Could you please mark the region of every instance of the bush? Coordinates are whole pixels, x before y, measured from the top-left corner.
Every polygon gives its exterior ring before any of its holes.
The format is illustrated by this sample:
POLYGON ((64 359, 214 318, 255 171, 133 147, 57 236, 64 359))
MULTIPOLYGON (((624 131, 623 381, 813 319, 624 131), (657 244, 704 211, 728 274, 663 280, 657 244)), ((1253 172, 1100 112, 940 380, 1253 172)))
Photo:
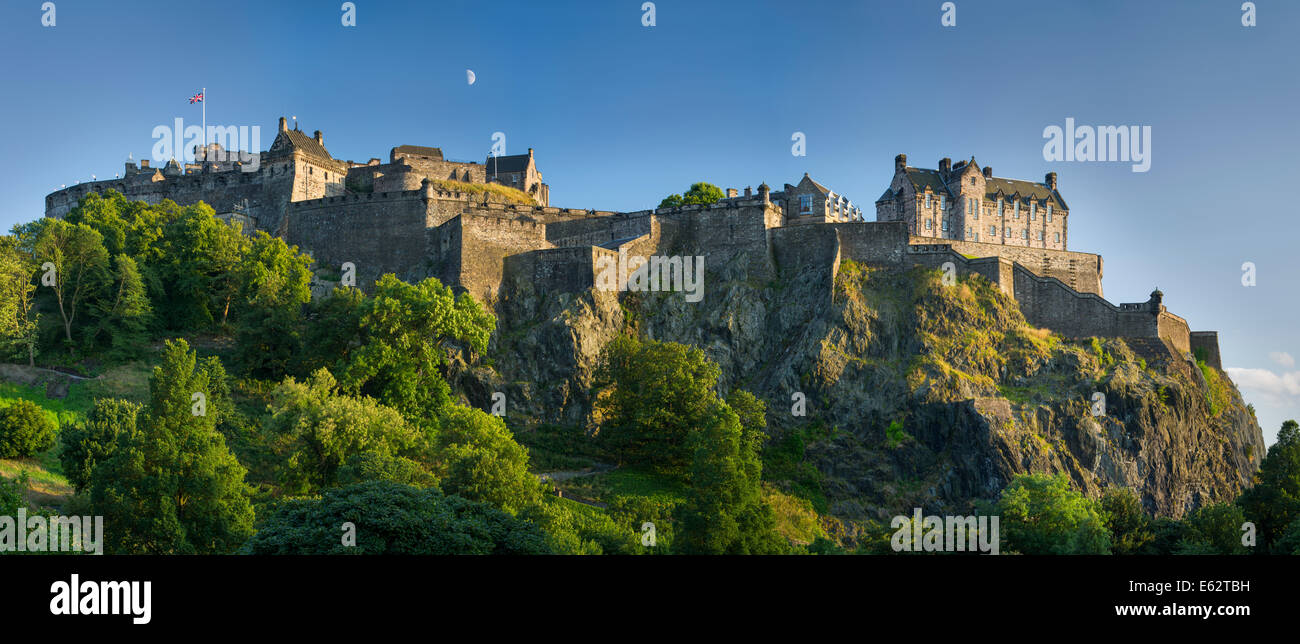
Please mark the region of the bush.
POLYGON ((41 407, 29 401, 17 400, 8 407, 0 410, 0 458, 20 458, 33 456, 46 451, 54 446, 57 432, 57 426, 41 407))

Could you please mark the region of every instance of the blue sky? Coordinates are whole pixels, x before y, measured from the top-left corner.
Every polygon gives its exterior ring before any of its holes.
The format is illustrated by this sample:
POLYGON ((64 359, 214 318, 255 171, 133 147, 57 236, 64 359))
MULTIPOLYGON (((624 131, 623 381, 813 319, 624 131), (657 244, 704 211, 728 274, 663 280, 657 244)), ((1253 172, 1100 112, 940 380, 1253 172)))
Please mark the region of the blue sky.
POLYGON ((357 27, 342 27, 340 2, 117 2, 56 0, 56 26, 42 27, 39 0, 0 6, 3 153, 0 157, 0 225, 40 217, 44 195, 62 185, 119 173, 128 154, 148 159, 154 126, 201 119, 187 98, 206 86, 209 124, 262 126, 262 148, 270 144, 278 116, 297 116, 303 130, 321 129, 332 155, 344 159, 384 158, 396 144, 439 145, 450 159, 482 160, 500 130, 512 155, 534 147, 555 206, 619 210, 643 209, 699 180, 735 188, 796 181, 805 172, 874 213, 872 203, 888 185, 895 153, 907 153, 911 165, 934 168, 940 157, 975 158, 999 176, 1035 180, 1054 170, 1070 209, 1070 248, 1104 255, 1106 296, 1113 302, 1143 301, 1159 285, 1168 306, 1198 330, 1219 330, 1224 362, 1257 412, 1270 443, 1283 419, 1300 417, 1297 317, 1296 212, 1289 193, 1295 182, 1300 55, 1292 43, 1300 21, 1300 2, 1257 0, 1257 27, 1242 27, 1240 0, 1145 2, 1110 1, 1036 2, 956 0, 956 27, 941 26, 941 1, 819 2, 657 1, 655 27, 642 26, 642 0, 585 2, 356 1, 357 27), (1136 174, 1124 163, 1048 163, 1043 156, 1043 129, 1071 117, 1081 124, 1152 126, 1151 171, 1136 174), (792 133, 806 134, 807 157, 791 156, 792 133), (1257 286, 1243 287, 1241 264, 1256 264, 1257 286))

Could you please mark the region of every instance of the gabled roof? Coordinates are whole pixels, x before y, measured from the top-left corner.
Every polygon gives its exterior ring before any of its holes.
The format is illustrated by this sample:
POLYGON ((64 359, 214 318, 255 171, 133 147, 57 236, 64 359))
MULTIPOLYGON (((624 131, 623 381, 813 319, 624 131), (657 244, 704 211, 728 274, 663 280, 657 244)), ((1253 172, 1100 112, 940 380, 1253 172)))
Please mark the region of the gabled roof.
POLYGON ((803 186, 808 185, 820 192, 826 194, 830 194, 831 190, 812 179, 808 173, 805 173, 804 177, 800 181, 798 185, 803 186))
POLYGON ((272 156, 279 156, 297 151, 318 159, 333 161, 333 157, 327 151, 316 139, 296 129, 289 129, 278 134, 269 151, 272 156))
POLYGON ((909 179, 918 193, 923 193, 927 186, 934 193, 952 194, 937 171, 935 170, 907 167, 906 172, 909 179))
POLYGON ((1039 201, 1047 200, 1059 208, 1068 209, 1059 195, 1044 184, 1018 180, 993 177, 985 180, 987 198, 996 200, 998 193, 1007 197, 1019 196, 1039 201))
POLYGON ((486 171, 490 175, 495 172, 500 173, 506 173, 525 172, 527 169, 530 155, 525 154, 521 155, 517 155, 490 157, 485 162, 486 171))

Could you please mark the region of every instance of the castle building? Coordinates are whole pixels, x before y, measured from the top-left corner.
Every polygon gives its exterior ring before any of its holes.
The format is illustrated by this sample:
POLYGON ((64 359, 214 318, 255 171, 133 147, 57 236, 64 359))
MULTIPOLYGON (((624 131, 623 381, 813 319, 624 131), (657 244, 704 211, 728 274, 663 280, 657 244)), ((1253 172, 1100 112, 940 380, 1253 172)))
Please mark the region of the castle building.
POLYGON ((1058 250, 1068 250, 1068 208, 1058 190, 1056 173, 1048 173, 1042 183, 995 177, 990 166, 980 167, 973 158, 953 164, 949 158, 940 159, 937 170, 909 167, 905 153, 895 157, 895 171, 890 186, 876 202, 877 221, 901 221, 907 224, 912 235, 929 238, 1058 250))
POLYGON ((274 233, 312 256, 318 266, 354 265, 357 285, 365 288, 386 272, 413 281, 432 276, 495 307, 525 288, 538 292, 580 292, 597 287, 600 267, 624 256, 703 256, 709 284, 743 275, 760 282, 786 276, 832 296, 835 277, 843 260, 899 269, 921 266, 983 277, 1017 303, 1028 322, 1068 337, 1123 337, 1147 361, 1162 361, 1186 369, 1186 355, 1200 350, 1218 367, 1218 336, 1212 331, 1192 332, 1186 320, 1167 310, 1157 289, 1146 302, 1114 304, 1103 298, 1101 255, 1066 249, 1068 210, 1052 173, 1041 183, 999 178, 973 159, 953 165, 944 158, 936 171, 909 167, 903 154, 896 157, 891 185, 877 202, 877 221, 868 222, 850 200, 804 174, 799 182, 773 192, 765 182, 741 194, 730 188, 719 202, 620 213, 553 207, 533 154, 490 157, 483 163, 446 159, 439 148, 405 145, 391 148, 388 163, 341 161, 330 156, 320 131, 308 136, 281 119, 278 135, 255 169, 219 157, 220 147, 207 146, 199 162, 183 167, 174 159, 160 169, 128 162, 125 178, 77 185, 47 195, 46 216, 63 217, 86 195, 116 190, 134 201, 210 204, 219 218, 274 233), (523 195, 475 188, 491 182, 518 188, 523 195))

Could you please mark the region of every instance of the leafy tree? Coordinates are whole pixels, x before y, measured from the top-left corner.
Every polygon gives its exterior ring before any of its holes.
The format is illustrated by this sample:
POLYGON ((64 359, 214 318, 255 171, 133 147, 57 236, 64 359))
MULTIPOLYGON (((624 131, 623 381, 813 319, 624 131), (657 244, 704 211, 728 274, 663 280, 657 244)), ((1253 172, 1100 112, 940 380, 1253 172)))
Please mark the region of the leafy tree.
POLYGON ((226 303, 222 310, 222 324, 226 318, 232 295, 237 301, 238 308, 236 332, 238 351, 237 361, 249 372, 263 376, 278 376, 284 374, 299 349, 298 332, 303 306, 310 302, 311 258, 298 252, 297 247, 290 247, 282 240, 259 230, 251 246, 232 271, 234 288, 227 288, 226 303))
POLYGON ((19 508, 30 509, 24 494, 29 484, 29 478, 27 472, 23 471, 13 481, 0 475, 0 516, 16 517, 19 508))
POLYGON ((105 546, 118 553, 185 554, 230 552, 239 547, 252 532, 253 513, 244 479, 246 471, 229 451, 211 416, 201 412, 196 401, 211 398, 207 373, 197 365, 197 357, 183 340, 166 343, 160 366, 155 367, 150 382, 150 401, 134 427, 122 426, 111 454, 91 471, 89 488, 93 512, 105 516, 105 546))
POLYGON ((373 452, 350 455, 337 472, 337 483, 341 486, 351 485, 367 481, 385 481, 424 488, 437 486, 438 481, 425 464, 406 457, 398 456, 388 456, 373 452))
POLYGON ((45 452, 54 446, 58 427, 42 408, 32 402, 22 399, 16 399, 8 406, 0 410, 0 458, 26 458, 45 452))
POLYGON ((513 517, 488 505, 453 496, 445 496, 436 488, 418 488, 385 481, 372 481, 342 488, 327 490, 320 499, 299 499, 286 502, 264 521, 244 550, 252 554, 393 554, 416 555, 482 554, 549 554, 546 535, 533 524, 513 517), (355 545, 345 545, 345 522, 355 526, 355 545))
POLYGON ((620 336, 606 346, 595 375, 596 409, 600 420, 599 439, 617 458, 620 464, 649 465, 681 477, 690 467, 695 447, 692 437, 702 426, 718 397, 714 390, 719 373, 718 366, 707 360, 702 351, 681 344, 652 341, 642 342, 631 336, 620 336))
POLYGON ((385 459, 413 454, 423 446, 424 436, 409 425, 395 410, 381 405, 370 397, 352 397, 338 393, 337 383, 327 370, 318 370, 307 382, 300 383, 289 377, 274 390, 270 406, 271 416, 266 422, 266 431, 279 465, 277 475, 286 495, 316 494, 320 489, 336 485, 341 467, 353 456, 372 454, 385 459))
POLYGON ((661 201, 659 208, 678 207, 678 206, 700 204, 706 205, 715 203, 724 198, 725 194, 719 187, 707 182, 698 182, 692 184, 687 192, 681 195, 677 194, 670 195, 661 201))
POLYGON ((456 297, 449 288, 432 277, 412 286, 387 273, 377 282, 374 296, 365 300, 360 323, 361 338, 341 379, 348 388, 375 396, 382 402, 397 409, 407 418, 419 424, 429 424, 440 410, 449 403, 449 387, 440 372, 447 360, 446 349, 450 342, 458 342, 477 352, 485 351, 490 335, 495 327, 495 317, 484 309, 467 293, 456 297))
POLYGON ((91 346, 98 346, 105 337, 114 355, 120 358, 128 358, 138 356, 147 340, 152 313, 152 306, 148 298, 144 281, 135 260, 123 253, 114 258, 113 267, 106 290, 99 298, 90 304, 95 320, 95 326, 89 335, 91 346))
POLYGON ((1139 498, 1130 488, 1108 488, 1100 499, 1100 508, 1110 533, 1113 553, 1123 555, 1140 554, 1155 541, 1156 535, 1139 498))
POLYGON ((680 552, 690 554, 776 554, 788 551, 788 545, 775 529, 776 519, 772 508, 763 500, 760 487, 761 465, 757 451, 747 440, 739 416, 722 402, 716 402, 702 421, 702 432, 696 437, 694 461, 691 471, 689 496, 681 511, 680 530, 674 542, 680 552))
POLYGON ((1182 554, 1247 554, 1250 550, 1241 542, 1243 534, 1242 527, 1246 520, 1241 508, 1231 504, 1215 504, 1198 508, 1184 519, 1185 533, 1175 553, 1182 554))
POLYGON ((1071 489, 1068 478, 1063 474, 1053 476, 1030 474, 1022 474, 1016 476, 1003 491, 996 505, 996 514, 1000 515, 1000 527, 1008 550, 1025 554, 1107 554, 1110 550, 1109 534, 1096 502, 1071 489))
POLYGON ((486 502, 513 515, 537 502, 540 491, 540 481, 528 471, 528 450, 516 442, 501 419, 477 409, 449 404, 440 418, 431 457, 437 464, 436 472, 443 490, 475 501, 486 502))
POLYGON ((360 290, 352 287, 336 287, 329 296, 313 300, 308 306, 303 319, 304 330, 295 372, 302 374, 308 374, 320 368, 327 368, 340 374, 350 361, 352 351, 360 346, 360 325, 365 306, 365 296, 360 290))
POLYGON ((33 303, 35 287, 33 276, 35 266, 31 257, 20 245, 18 237, 13 236, 0 237, 0 341, 15 350, 25 349, 30 365, 34 366, 34 359, 39 315, 35 313, 33 303))
POLYGON ((1294 420, 1286 420, 1280 429, 1277 442, 1268 449, 1268 453, 1255 476, 1255 484, 1241 495, 1237 502, 1249 519, 1255 523, 1259 531, 1260 541, 1268 548, 1280 537, 1290 524, 1300 518, 1300 425, 1294 420))
POLYGON ((1291 523, 1283 534, 1274 544, 1272 551, 1274 554, 1287 555, 1300 555, 1300 518, 1291 523))
POLYGON ((65 475, 78 493, 86 489, 91 480, 91 475, 96 465, 106 460, 116 446, 119 434, 136 428, 141 405, 127 401, 114 399, 96 399, 85 422, 68 427, 61 433, 60 440, 62 444, 59 456, 65 475))
POLYGON ((48 220, 41 229, 35 241, 34 255, 37 265, 53 264, 54 272, 51 288, 62 323, 66 343, 70 349, 74 346, 72 330, 80 309, 85 305, 87 299, 95 294, 107 278, 109 261, 100 233, 82 223, 74 225, 60 220, 48 220))
POLYGON ((162 226, 163 237, 157 242, 158 254, 155 272, 162 291, 154 299, 155 309, 168 328, 192 332, 225 323, 229 305, 239 285, 236 270, 249 242, 237 229, 217 219, 209 206, 201 203, 181 209, 180 214, 162 226))

